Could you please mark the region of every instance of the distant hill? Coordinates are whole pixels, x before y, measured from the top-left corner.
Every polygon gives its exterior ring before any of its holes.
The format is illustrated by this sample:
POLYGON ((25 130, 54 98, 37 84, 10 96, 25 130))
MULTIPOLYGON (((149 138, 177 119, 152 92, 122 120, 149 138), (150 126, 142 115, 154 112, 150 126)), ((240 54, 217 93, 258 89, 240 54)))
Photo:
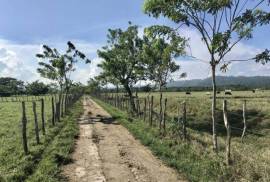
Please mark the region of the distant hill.
MULTIPOLYGON (((232 87, 237 86, 241 87, 254 88, 270 88, 270 76, 256 76, 252 77, 240 76, 217 76, 216 81, 217 79, 217 86, 222 87, 227 87, 225 86, 232 87)), ((212 86, 212 82, 211 78, 208 78, 204 79, 197 79, 181 81, 175 81, 168 84, 167 87, 210 87, 212 86)))

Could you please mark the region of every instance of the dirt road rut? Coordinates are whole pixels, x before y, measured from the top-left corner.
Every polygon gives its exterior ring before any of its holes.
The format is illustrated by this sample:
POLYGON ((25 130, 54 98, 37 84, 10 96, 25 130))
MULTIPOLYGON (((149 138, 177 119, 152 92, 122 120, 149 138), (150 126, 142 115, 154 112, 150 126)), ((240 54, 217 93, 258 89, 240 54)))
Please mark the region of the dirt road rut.
POLYGON ((80 135, 76 143, 75 151, 72 155, 73 163, 70 164, 63 167, 63 174, 67 177, 69 181, 92 182, 172 182, 185 181, 172 169, 164 165, 160 160, 153 156, 150 150, 145 147, 130 134, 127 129, 115 122, 108 113, 88 97, 84 97, 84 115, 79 119, 80 129, 80 135))

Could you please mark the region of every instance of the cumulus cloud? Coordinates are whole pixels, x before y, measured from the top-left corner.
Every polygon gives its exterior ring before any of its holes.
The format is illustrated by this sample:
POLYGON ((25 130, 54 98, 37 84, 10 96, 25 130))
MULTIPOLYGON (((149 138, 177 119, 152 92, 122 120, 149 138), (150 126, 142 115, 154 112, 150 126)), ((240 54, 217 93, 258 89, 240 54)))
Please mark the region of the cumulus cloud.
POLYGON ((13 45, 15 44, 5 42, 5 44, 3 44, 4 43, 0 41, 0 76, 3 77, 13 77, 28 81, 32 81, 37 75, 33 69, 34 64, 33 64, 29 58, 30 56, 28 55, 29 51, 30 53, 34 51, 35 47, 30 46, 26 45, 21 46, 13 45))
MULTIPOLYGON (((21 44, 1 39, 0 40, 0 77, 14 77, 21 80, 28 82, 33 82, 31 81, 39 80, 44 82, 49 83, 50 81, 41 77, 36 70, 38 67, 38 61, 36 57, 35 58, 36 53, 41 52, 41 44, 21 44)), ((84 41, 76 40, 72 40, 76 47, 83 52, 90 58, 94 61, 89 65, 79 64, 76 71, 72 75, 74 81, 84 83, 91 77, 98 75, 98 70, 97 65, 100 60, 96 56, 96 52, 101 46, 97 44, 92 44, 84 41)), ((52 47, 57 48, 61 52, 66 50, 66 42, 55 42, 50 44, 49 41, 45 41, 45 43, 52 47)))

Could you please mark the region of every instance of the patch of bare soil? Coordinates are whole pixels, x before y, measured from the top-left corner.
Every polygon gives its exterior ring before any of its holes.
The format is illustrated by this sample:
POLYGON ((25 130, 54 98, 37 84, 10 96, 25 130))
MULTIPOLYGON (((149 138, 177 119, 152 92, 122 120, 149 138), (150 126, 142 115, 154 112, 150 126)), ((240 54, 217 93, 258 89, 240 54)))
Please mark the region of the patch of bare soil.
POLYGON ((68 165, 63 168, 63 174, 71 181, 86 181, 93 182, 98 181, 121 182, 171 182, 186 181, 179 176, 177 172, 165 165, 151 153, 151 151, 145 147, 130 134, 127 129, 115 122, 106 111, 89 98, 84 99, 85 112, 83 116, 80 120, 80 136, 76 144, 76 148, 73 157, 74 163, 68 165))

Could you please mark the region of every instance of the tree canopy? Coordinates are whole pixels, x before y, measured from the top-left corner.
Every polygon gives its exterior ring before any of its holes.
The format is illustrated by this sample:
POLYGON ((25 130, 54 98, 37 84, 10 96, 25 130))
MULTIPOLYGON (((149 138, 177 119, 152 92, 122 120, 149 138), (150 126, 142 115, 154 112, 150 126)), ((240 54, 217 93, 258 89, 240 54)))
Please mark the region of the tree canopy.
POLYGON ((143 40, 139 37, 138 32, 138 26, 130 24, 127 30, 117 29, 109 29, 108 38, 108 45, 103 47, 102 50, 98 50, 99 57, 103 59, 102 63, 98 65, 103 70, 102 74, 108 78, 113 78, 123 86, 131 99, 131 104, 133 111, 135 108, 132 96, 132 87, 140 80, 144 80, 144 63, 142 58, 142 54, 143 40))
POLYGON ((65 85, 65 91, 68 92, 70 88, 71 84, 71 82, 70 78, 71 72, 75 71, 75 69, 74 65, 80 60, 85 60, 85 64, 90 63, 90 60, 81 52, 69 41, 67 44, 68 47, 64 54, 59 53, 58 49, 52 48, 46 45, 43 45, 43 53, 35 55, 38 58, 42 60, 39 62, 40 68, 37 69, 41 76, 57 82, 59 85, 61 92, 63 88, 65 85))
MULTIPOLYGON (((205 60, 210 62, 212 74, 212 83, 213 87, 212 108, 213 136, 213 146, 216 152, 217 150, 216 117, 216 70, 218 65, 223 64, 219 67, 222 71, 226 71, 231 61, 241 61, 239 60, 228 60, 226 56, 230 53, 233 48, 242 40, 252 39, 252 33, 256 27, 268 24, 270 19, 270 13, 264 10, 263 9, 262 4, 268 2, 265 0, 252 1, 246 0, 144 0, 144 12, 155 17, 164 16, 170 19, 178 25, 177 29, 181 28, 184 25, 193 27, 199 32, 204 43, 209 53, 210 60, 205 60)), ((253 60, 264 63, 269 61, 269 51, 267 50, 262 53, 247 60, 253 60)))
POLYGON ((16 79, 17 78, 5 77, 1 77, 0 80, 0 96, 9 96, 13 95, 20 94, 24 93, 24 82, 16 79))
POLYGON ((33 81, 35 82, 30 83, 27 85, 26 85, 25 89, 26 87, 26 93, 29 95, 40 95, 47 94, 49 91, 49 86, 43 83, 38 81, 33 81))
POLYGON ((176 31, 171 28, 166 26, 155 25, 145 29, 144 41, 143 48, 143 55, 145 62, 147 66, 148 79, 155 82, 157 86, 161 89, 161 87, 165 86, 169 79, 171 79, 171 74, 179 70, 180 66, 175 63, 174 59, 180 56, 185 54, 186 39, 181 37, 176 31))

